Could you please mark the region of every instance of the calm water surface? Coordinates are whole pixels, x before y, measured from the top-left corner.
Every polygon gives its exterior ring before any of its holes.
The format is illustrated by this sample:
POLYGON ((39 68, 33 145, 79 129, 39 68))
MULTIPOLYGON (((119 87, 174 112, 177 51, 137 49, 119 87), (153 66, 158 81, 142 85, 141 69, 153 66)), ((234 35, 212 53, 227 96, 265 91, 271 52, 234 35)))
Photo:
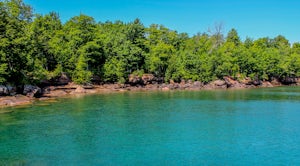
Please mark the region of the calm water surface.
POLYGON ((174 92, 136 92, 98 95, 60 99, 57 103, 47 102, 38 102, 30 106, 22 108, 12 108, 0 109, 1 112, 12 111, 0 114, 0 165, 128 165, 300 165, 300 87, 278 88, 243 90, 184 92, 180 91, 174 92))

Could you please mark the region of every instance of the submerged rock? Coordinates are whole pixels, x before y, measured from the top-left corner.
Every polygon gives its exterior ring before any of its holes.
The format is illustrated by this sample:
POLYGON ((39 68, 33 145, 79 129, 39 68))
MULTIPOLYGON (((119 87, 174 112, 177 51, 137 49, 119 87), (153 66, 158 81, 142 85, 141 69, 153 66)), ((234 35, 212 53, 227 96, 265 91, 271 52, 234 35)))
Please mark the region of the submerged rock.
POLYGON ((21 95, 17 95, 15 96, 10 96, 4 97, 0 97, 0 107, 11 106, 23 105, 30 104, 32 100, 30 99, 32 98, 25 96, 21 95))
POLYGON ((52 90, 48 91, 48 92, 43 94, 44 97, 59 97, 64 96, 68 94, 65 90, 52 90))

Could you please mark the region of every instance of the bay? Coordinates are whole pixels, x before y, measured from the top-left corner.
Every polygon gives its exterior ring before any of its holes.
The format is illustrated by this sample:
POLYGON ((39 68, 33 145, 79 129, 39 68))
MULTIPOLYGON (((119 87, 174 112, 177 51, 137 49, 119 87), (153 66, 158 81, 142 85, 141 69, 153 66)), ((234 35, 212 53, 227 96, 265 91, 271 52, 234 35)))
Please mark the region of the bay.
POLYGON ((92 95, 58 99, 58 102, 37 102, 29 106, 18 108, 6 108, 1 110, 0 119, 0 165, 300 165, 300 87, 279 87, 275 88, 242 90, 185 91, 153 92, 130 92, 92 95))

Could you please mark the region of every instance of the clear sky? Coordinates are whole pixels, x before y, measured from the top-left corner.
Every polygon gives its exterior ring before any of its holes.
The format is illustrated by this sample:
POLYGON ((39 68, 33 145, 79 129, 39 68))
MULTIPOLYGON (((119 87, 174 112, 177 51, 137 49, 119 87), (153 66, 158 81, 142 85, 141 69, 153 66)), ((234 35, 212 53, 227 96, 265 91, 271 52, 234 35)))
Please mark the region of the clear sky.
POLYGON ((236 29, 243 40, 248 36, 254 39, 261 37, 275 37, 280 34, 286 37, 291 43, 296 42, 300 42, 300 0, 24 0, 24 2, 31 5, 34 9, 34 13, 46 14, 52 11, 58 12, 63 23, 72 17, 82 13, 93 17, 98 22, 112 21, 119 20, 126 22, 132 21, 137 17, 147 26, 153 23, 157 24, 161 24, 173 30, 180 32, 186 32, 191 35, 201 32, 207 32, 208 28, 213 28, 216 23, 223 23, 225 35, 231 27, 236 29))

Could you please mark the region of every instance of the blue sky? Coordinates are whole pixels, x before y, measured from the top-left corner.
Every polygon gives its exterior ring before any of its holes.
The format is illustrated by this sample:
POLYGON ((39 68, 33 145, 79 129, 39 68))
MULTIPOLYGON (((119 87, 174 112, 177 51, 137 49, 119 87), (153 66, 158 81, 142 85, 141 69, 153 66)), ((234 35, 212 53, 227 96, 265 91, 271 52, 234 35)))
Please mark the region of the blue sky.
POLYGON ((280 34, 289 39, 291 43, 296 42, 300 42, 300 0, 46 0, 24 0, 24 2, 31 5, 34 9, 34 13, 46 14, 52 11, 58 12, 63 23, 72 17, 82 13, 94 17, 96 21, 104 22, 108 20, 111 21, 120 20, 126 22, 132 21, 136 18, 140 18, 146 27, 152 23, 161 24, 171 29, 180 32, 186 32, 191 35, 201 32, 207 32, 208 28, 213 28, 216 23, 222 23, 224 26, 224 31, 225 35, 231 28, 236 28, 243 41, 247 36, 255 39, 262 37, 275 37, 280 34))

